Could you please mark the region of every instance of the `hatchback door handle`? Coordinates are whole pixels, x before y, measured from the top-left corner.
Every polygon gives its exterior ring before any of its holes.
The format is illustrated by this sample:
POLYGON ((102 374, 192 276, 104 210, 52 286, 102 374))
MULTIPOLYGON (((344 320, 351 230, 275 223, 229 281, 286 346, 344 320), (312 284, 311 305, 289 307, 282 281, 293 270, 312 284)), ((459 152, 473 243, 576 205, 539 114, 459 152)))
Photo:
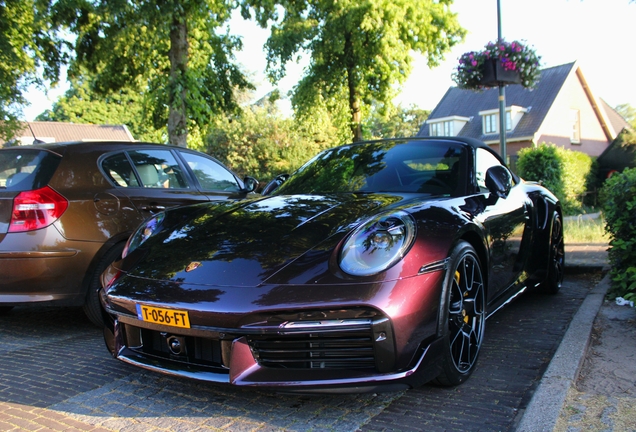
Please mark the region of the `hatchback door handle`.
POLYGON ((165 210, 166 207, 165 206, 155 205, 151 205, 149 206, 142 206, 141 209, 143 211, 147 211, 152 213, 159 212, 165 210))

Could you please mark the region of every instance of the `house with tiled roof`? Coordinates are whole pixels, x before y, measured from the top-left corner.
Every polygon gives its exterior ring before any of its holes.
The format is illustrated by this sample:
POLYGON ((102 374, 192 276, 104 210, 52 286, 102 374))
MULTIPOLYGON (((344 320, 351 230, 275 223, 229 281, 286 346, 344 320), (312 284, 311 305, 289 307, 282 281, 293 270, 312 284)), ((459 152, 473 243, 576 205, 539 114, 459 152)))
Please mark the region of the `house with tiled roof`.
MULTIPOLYGON (((544 143, 551 143, 564 148, 583 152, 594 157, 599 156, 628 124, 617 112, 592 92, 577 62, 543 69, 536 87, 530 90, 518 85, 508 85, 505 90, 506 102, 506 151, 510 163, 514 166, 519 149, 531 147, 544 143)), ((423 136, 459 136, 476 138, 483 141, 499 152, 499 92, 497 88, 476 91, 450 87, 417 134, 423 136)))
MULTIPOLYGON (((80 124, 57 122, 24 122, 22 129, 18 131, 10 141, 12 145, 28 145, 38 142, 50 143, 55 142, 78 141, 135 141, 133 136, 125 125, 104 125, 80 124)), ((0 139, 0 147, 4 146, 5 142, 0 139)))

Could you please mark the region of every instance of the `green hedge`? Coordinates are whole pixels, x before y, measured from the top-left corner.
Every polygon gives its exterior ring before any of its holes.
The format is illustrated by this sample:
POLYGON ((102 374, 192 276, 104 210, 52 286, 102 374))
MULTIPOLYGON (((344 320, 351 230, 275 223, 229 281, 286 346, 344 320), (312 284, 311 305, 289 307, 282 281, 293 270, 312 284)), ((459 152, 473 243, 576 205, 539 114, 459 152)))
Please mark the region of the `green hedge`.
POLYGON ((517 173, 526 180, 540 182, 554 193, 561 201, 565 214, 575 214, 580 212, 583 206, 583 195, 587 188, 588 179, 592 172, 592 158, 585 153, 569 150, 550 144, 543 143, 537 147, 520 149, 517 164, 517 173))
POLYGON ((621 173, 614 174, 605 182, 601 190, 600 197, 606 223, 606 231, 611 235, 609 255, 611 267, 610 275, 612 280, 612 285, 608 293, 609 297, 622 297, 628 300, 636 301, 636 168, 625 170, 621 173))

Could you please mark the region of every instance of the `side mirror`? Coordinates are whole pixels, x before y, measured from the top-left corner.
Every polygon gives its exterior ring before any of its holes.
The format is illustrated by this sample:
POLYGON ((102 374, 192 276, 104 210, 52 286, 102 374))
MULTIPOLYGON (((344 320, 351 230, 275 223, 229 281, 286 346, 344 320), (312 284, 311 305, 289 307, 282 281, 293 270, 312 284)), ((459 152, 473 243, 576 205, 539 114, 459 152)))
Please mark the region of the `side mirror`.
POLYGON ((243 181, 244 185, 244 190, 249 193, 253 192, 257 189, 259 185, 259 181, 252 177, 248 176, 246 177, 245 177, 243 181))
POLYGON ((277 176, 266 185, 263 189, 261 193, 263 195, 268 195, 270 194, 288 179, 290 175, 288 174, 281 174, 277 176))
POLYGON ((487 169, 485 182, 486 186, 491 193, 499 198, 506 198, 511 190, 512 184, 512 177, 509 171, 503 165, 497 165, 487 169))

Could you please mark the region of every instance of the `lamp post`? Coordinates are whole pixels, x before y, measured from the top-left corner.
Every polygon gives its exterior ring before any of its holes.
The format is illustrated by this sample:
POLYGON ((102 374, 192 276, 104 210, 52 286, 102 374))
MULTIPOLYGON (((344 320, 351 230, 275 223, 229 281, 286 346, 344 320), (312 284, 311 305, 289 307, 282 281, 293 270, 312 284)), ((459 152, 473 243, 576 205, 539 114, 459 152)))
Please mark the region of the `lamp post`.
MULTIPOLYGON (((499 93, 498 99, 499 103, 499 121, 500 143, 500 154, 503 160, 507 163, 506 146, 506 115, 505 110, 506 106, 505 97, 505 85, 501 81, 498 83, 499 93)), ((498 42, 499 44, 503 41, 501 22, 501 1, 497 0, 498 37, 498 42)))

